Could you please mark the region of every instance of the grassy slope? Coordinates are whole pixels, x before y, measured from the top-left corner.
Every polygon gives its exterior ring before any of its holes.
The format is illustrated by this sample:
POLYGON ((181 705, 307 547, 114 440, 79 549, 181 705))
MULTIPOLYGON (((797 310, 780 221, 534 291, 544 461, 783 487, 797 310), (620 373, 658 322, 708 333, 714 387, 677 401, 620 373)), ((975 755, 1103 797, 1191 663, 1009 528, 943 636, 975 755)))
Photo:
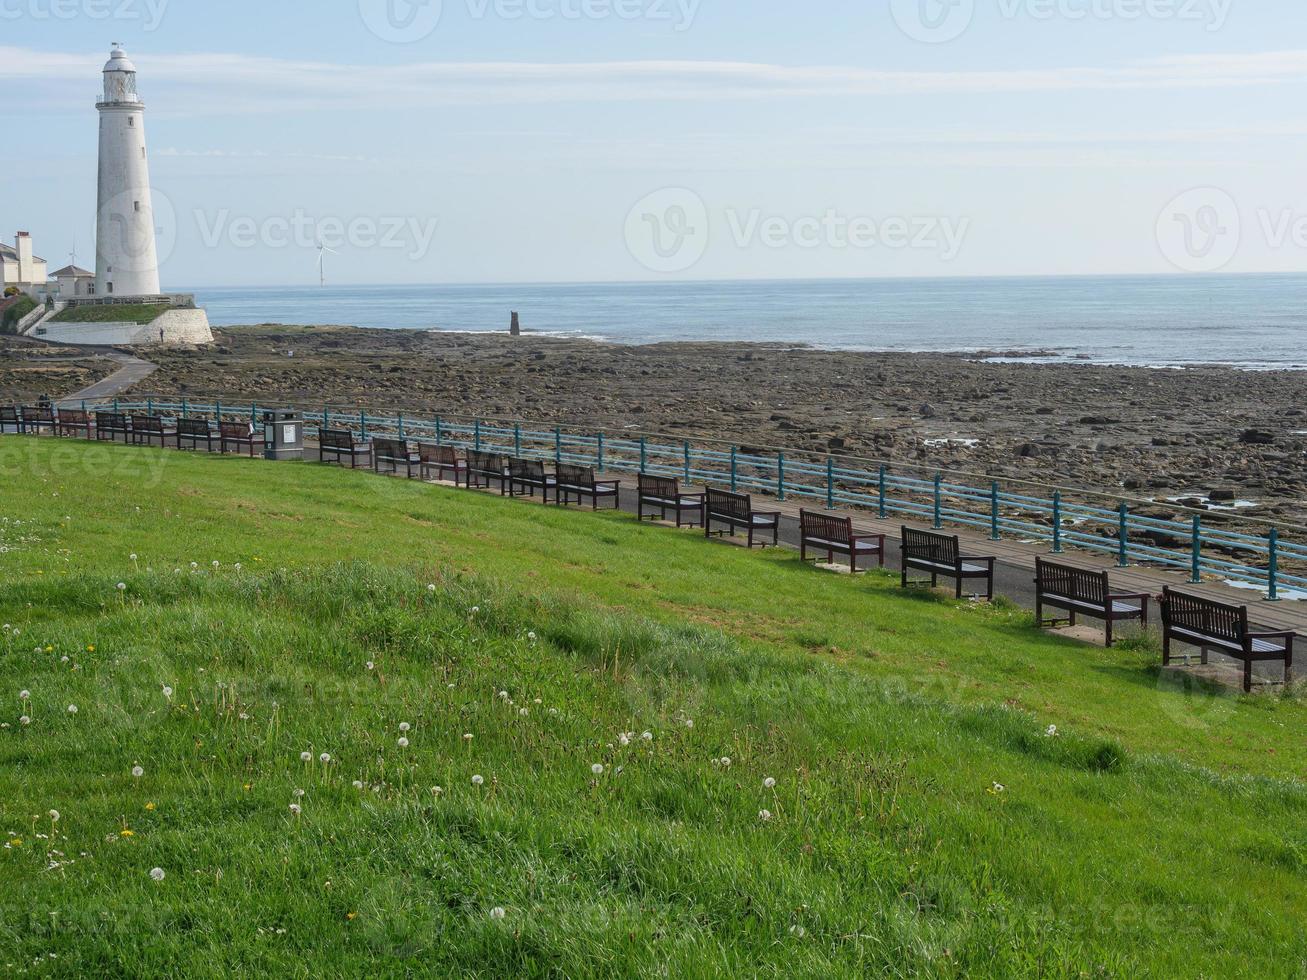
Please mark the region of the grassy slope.
POLYGON ((51 322, 68 323, 127 323, 150 324, 170 308, 165 304, 123 304, 119 305, 85 306, 70 307, 57 314, 51 322))
POLYGON ((0 516, 25 521, 0 525, 0 617, 23 632, 1 638, 0 829, 24 841, 0 852, 0 965, 58 953, 45 970, 208 973, 218 961, 277 972, 351 975, 380 958, 382 970, 593 973, 836 972, 1164 975, 1285 975, 1304 968, 1303 705, 1291 699, 1226 697, 1168 687, 1141 653, 1108 653, 1034 634, 1023 615, 901 596, 888 582, 816 574, 787 554, 753 555, 619 517, 569 513, 323 468, 0 439, 0 516), (616 747, 617 732, 649 729, 654 741, 616 747), (300 751, 332 753, 330 766, 300 763, 300 751), (397 747, 399 721, 413 723, 408 750, 397 747))

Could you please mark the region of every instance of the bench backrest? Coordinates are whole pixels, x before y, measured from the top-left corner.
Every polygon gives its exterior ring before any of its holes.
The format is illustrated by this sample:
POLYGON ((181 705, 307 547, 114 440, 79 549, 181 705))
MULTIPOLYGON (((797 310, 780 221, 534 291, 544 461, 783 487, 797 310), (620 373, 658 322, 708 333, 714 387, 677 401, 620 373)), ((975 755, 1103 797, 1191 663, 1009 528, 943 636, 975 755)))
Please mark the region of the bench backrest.
POLYGON ((220 434, 222 438, 230 440, 249 440, 253 438, 253 432, 249 423, 241 422, 221 421, 219 425, 220 434))
POLYGON ((373 441, 374 451, 378 457, 404 459, 408 458, 408 445, 407 440, 383 437, 375 437, 373 441))
POLYGON ((957 536, 950 536, 904 526, 901 531, 901 540, 905 559, 916 559, 950 565, 957 563, 960 553, 959 540, 957 536))
POLYGON ((27 422, 54 422, 54 411, 52 407, 48 406, 23 406, 22 411, 23 419, 27 422))
POLYGON ((593 467, 580 466, 574 464, 560 463, 557 467, 557 479, 559 484, 567 486, 593 489, 595 484, 595 472, 593 467))
POLYGON ((452 446, 428 444, 424 443, 418 446, 420 459, 424 463, 453 467, 457 465, 457 450, 452 446))
POLYGON ((639 493, 643 496, 650 496, 665 499, 675 499, 680 496, 679 483, 675 478, 671 478, 646 474, 640 474, 638 478, 639 493))
POLYGON ((508 464, 511 476, 516 479, 543 481, 545 477, 544 463, 539 460, 530 460, 513 457, 508 460, 508 464))
POLYGON ((710 514, 734 517, 747 520, 752 512, 751 499, 749 495, 730 492, 709 487, 706 492, 707 508, 710 514))
POLYGON ((89 422, 89 417, 87 412, 82 410, 68 409, 61 409, 59 415, 60 423, 66 425, 87 425, 89 422))
POLYGON ((1164 590, 1161 606, 1164 622, 1168 627, 1175 627, 1225 641, 1240 647, 1248 630, 1248 606, 1236 606, 1176 591, 1167 586, 1164 590))
POLYGON ((97 428, 104 430, 126 430, 127 426, 127 417, 125 414, 113 412, 96 412, 96 419, 97 428))
POLYGON ((19 422, 19 409, 15 406, 0 406, 0 423, 7 424, 13 424, 19 422))
POLYGON ((163 424, 164 420, 161 416, 149 415, 132 415, 132 427, 134 431, 159 433, 163 431, 163 424))
POLYGON ((853 529, 852 518, 840 517, 801 509, 801 529, 803 538, 814 538, 846 544, 853 538, 853 529))
POLYGON ((468 450, 468 470, 483 474, 502 475, 505 467, 505 458, 501 454, 475 450, 468 450))
POLYGON ((1109 592, 1107 571, 1092 571, 1046 560, 1036 557, 1036 581, 1038 590, 1042 593, 1094 604, 1104 603, 1109 592))
POLYGON ((182 436, 195 437, 199 436, 208 437, 211 433, 210 425, 207 419, 193 418, 182 418, 177 420, 177 433, 182 436))
POLYGON ((348 430, 332 429, 319 429, 319 446, 331 449, 352 450, 356 445, 353 433, 348 430))

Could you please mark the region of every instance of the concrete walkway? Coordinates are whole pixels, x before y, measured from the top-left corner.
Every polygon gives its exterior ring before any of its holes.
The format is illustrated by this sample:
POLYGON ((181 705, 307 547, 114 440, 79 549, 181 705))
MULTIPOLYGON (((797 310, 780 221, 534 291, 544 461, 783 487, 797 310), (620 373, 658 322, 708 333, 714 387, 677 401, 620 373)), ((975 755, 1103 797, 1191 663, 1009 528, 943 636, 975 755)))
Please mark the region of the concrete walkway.
POLYGON ((58 407, 78 408, 82 402, 111 398, 115 397, 151 375, 158 368, 155 364, 118 349, 107 347, 87 347, 87 351, 98 357, 103 357, 119 364, 119 368, 109 376, 86 388, 63 397, 57 403, 58 407))

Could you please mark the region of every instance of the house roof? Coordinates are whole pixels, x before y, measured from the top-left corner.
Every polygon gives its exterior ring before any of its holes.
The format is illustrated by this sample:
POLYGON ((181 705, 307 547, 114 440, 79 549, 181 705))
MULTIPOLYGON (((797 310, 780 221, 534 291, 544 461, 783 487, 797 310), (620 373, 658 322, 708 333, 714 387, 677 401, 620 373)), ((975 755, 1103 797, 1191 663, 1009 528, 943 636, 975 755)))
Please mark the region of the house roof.
POLYGON ((74 277, 83 278, 95 278, 95 273, 83 269, 74 265, 69 266, 51 273, 50 276, 54 278, 74 277))
MULTIPOLYGON (((0 243, 0 258, 17 260, 18 254, 16 250, 11 246, 0 243)), ((46 260, 38 256, 33 255, 33 262, 45 262, 46 260)))

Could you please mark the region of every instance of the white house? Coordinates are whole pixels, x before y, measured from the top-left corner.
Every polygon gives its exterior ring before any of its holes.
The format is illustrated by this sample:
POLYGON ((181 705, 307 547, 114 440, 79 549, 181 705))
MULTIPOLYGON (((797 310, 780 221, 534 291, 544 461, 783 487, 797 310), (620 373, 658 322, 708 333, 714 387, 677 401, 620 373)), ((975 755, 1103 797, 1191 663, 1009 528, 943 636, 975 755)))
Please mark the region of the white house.
POLYGON ((96 277, 95 273, 73 265, 69 265, 50 274, 57 285, 56 295, 60 299, 91 297, 96 296, 96 277))
POLYGON ((28 232, 20 231, 16 236, 14 247, 0 243, 0 267, 3 271, 2 276, 4 289, 13 286, 26 293, 34 293, 44 290, 48 277, 46 259, 34 256, 31 237, 28 232))

